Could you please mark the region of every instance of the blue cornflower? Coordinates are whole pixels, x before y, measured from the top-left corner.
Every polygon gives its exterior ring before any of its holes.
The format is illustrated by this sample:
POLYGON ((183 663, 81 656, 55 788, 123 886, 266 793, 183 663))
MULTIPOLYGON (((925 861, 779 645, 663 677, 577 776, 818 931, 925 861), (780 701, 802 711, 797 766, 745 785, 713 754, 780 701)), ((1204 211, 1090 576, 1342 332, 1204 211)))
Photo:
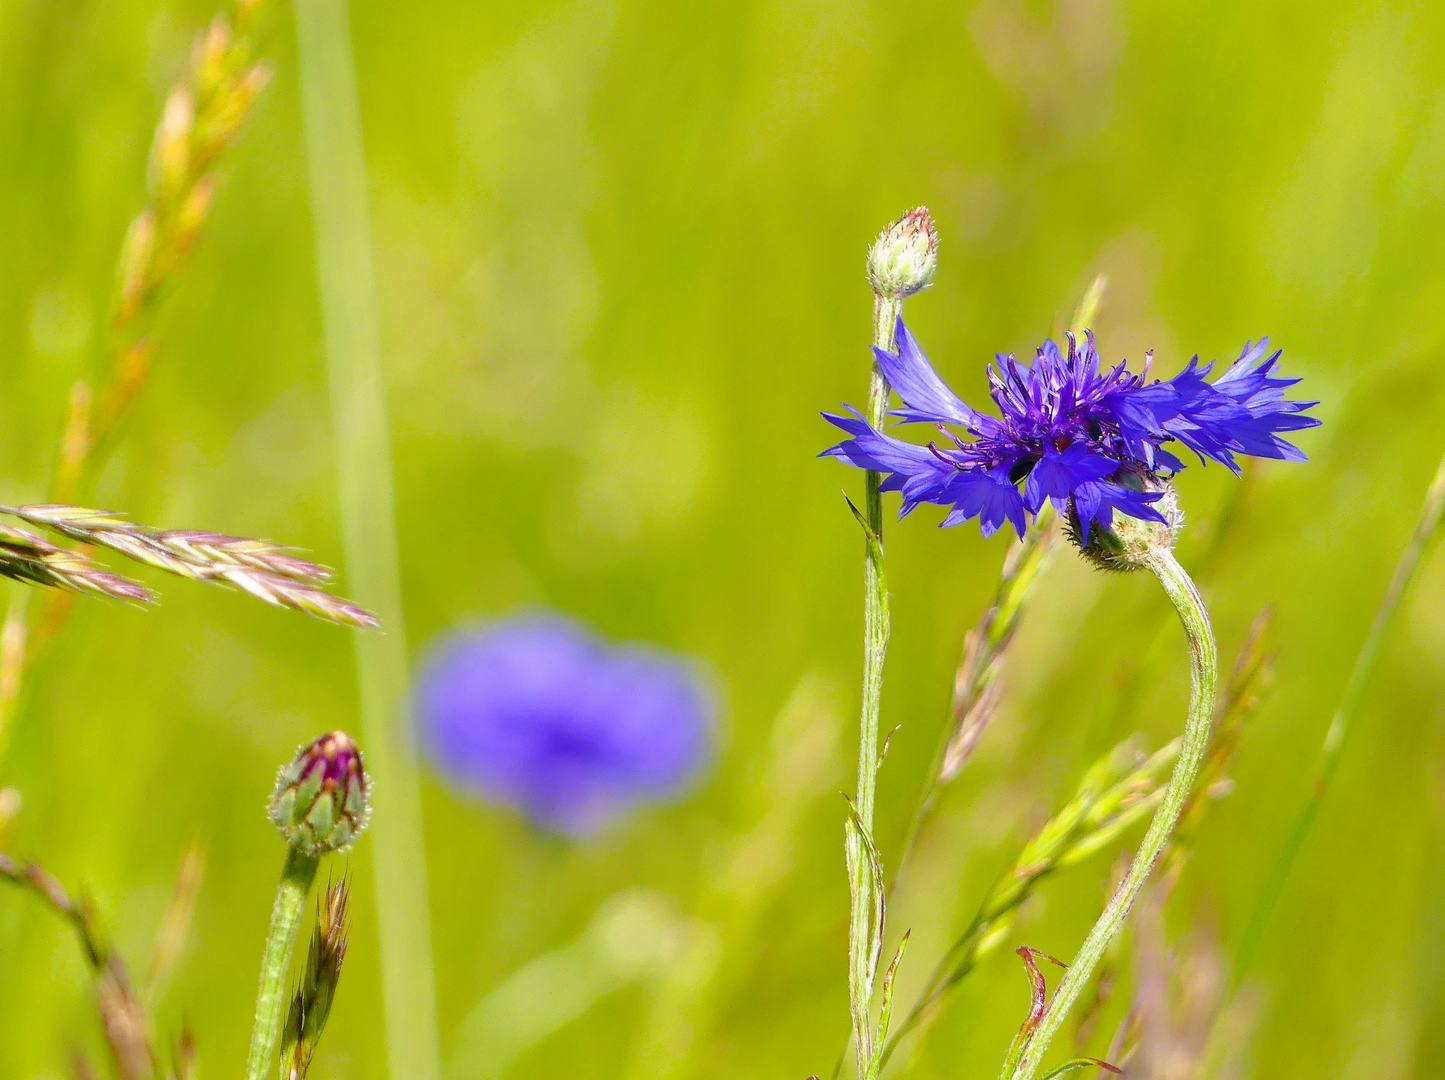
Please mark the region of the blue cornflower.
POLYGON ((1320 420, 1302 414, 1317 403, 1285 400, 1284 391, 1301 380, 1273 376, 1280 350, 1265 358, 1268 339, 1250 345, 1220 378, 1206 382, 1214 364, 1200 366, 1196 355, 1186 369, 1168 381, 1147 382, 1150 354, 1143 373, 1130 372, 1124 363, 1102 372, 1093 335, 1087 331, 1082 345, 1070 333, 1066 357, 1052 340, 1042 344, 1032 367, 1001 353, 987 373, 1001 419, 977 412, 961 401, 939 378, 900 318, 897 325, 898 353, 874 349, 880 368, 905 405, 892 413, 904 422, 933 423, 946 441, 919 446, 882 433, 850 406, 847 416, 823 415, 851 437, 823 453, 887 475, 881 489, 902 492, 902 517, 924 502, 952 507, 942 524, 948 527, 978 516, 985 537, 1009 522, 1022 537, 1028 514, 1037 514, 1047 499, 1060 511, 1074 513, 1081 538, 1088 539, 1093 522, 1109 530, 1115 511, 1145 521, 1166 521, 1154 504, 1163 497, 1159 490, 1144 490, 1144 479, 1179 471, 1185 464, 1164 446, 1173 441, 1240 474, 1236 454, 1300 461, 1306 456, 1281 434, 1319 425, 1320 420), (958 425, 974 438, 965 441, 946 426, 958 425))
POLYGON ((418 686, 418 712, 423 744, 436 765, 460 786, 519 809, 542 827, 575 835, 591 833, 638 803, 676 795, 695 779, 709 755, 715 703, 692 665, 684 659, 641 647, 612 645, 571 620, 556 616, 529 615, 505 620, 483 630, 458 634, 435 649, 418 686))

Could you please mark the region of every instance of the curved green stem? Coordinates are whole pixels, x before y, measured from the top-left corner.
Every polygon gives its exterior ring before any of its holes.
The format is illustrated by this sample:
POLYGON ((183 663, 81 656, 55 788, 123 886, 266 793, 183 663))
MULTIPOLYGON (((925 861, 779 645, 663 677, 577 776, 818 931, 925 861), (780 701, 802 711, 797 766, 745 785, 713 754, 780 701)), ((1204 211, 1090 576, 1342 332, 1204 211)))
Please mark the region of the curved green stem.
POLYGON ((252 1037, 246 1067, 246 1080, 267 1080, 274 1070, 287 993, 287 976, 295 941, 301 924, 307 898, 319 864, 319 858, 289 849, 273 906, 269 931, 264 952, 252 1037))
MULTIPOLYGON (((1045 1050, 1087 983, 1109 943, 1116 937, 1181 816, 1207 747, 1216 695, 1217 651, 1207 611, 1192 580, 1168 549, 1148 554, 1144 563, 1157 577, 1176 608, 1187 635, 1191 662, 1191 696, 1179 756, 1163 798, 1126 876, 1084 942, 1037 1027, 1028 1038, 1012 1072, 1012 1080, 1036 1080, 1045 1050)), ((1009 1077, 1008 1062, 1003 1075, 1009 1077)))
POLYGON ((1425 499, 1413 536, 1400 558, 1370 630, 1356 660, 1340 702, 1330 724, 1318 758, 1308 795, 1294 822, 1243 937, 1236 960, 1234 977, 1239 978, 1250 968, 1263 933, 1335 773, 1351 720, 1359 707, 1379 653, 1380 646, 1394 622, 1394 618, 1440 526, 1445 509, 1445 459, 1441 461, 1425 499))

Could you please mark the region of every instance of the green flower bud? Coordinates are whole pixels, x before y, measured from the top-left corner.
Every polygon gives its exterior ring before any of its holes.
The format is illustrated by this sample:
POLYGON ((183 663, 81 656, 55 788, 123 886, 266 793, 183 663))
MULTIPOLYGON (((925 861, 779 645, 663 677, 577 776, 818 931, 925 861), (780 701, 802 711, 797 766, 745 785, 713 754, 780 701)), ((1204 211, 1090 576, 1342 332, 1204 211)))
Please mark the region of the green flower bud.
POLYGON ((1147 565, 1150 554, 1173 549, 1183 522, 1183 514, 1173 482, 1145 472, 1126 467, 1109 479, 1113 482, 1136 490, 1161 492, 1163 497, 1151 505, 1166 519, 1164 523, 1142 520, 1119 513, 1115 514, 1111 528, 1106 530, 1097 522, 1093 523, 1088 537, 1081 536, 1080 521, 1071 504, 1067 519, 1066 532, 1069 539, 1079 547, 1083 555, 1101 569, 1122 572, 1137 570, 1147 565))
POLYGON ((931 285, 937 263, 938 233, 925 207, 918 207, 881 232, 869 250, 867 265, 868 279, 875 294, 897 300, 912 295, 931 285))
POLYGON ((347 850, 368 824, 370 784, 359 749, 348 734, 338 729, 302 748, 292 763, 281 770, 269 806, 269 816, 291 848, 312 856, 347 850))

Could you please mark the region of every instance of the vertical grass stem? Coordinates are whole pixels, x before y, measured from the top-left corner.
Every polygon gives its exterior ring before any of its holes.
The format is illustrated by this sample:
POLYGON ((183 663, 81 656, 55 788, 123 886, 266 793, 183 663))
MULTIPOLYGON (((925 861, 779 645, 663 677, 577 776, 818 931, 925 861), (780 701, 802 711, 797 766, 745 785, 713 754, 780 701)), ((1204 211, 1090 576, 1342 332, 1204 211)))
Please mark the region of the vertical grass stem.
POLYGON ((389 1075, 400 1080, 439 1080, 441 1073, 422 822, 409 702, 407 657, 396 540, 390 439, 377 312, 363 141, 345 0, 298 0, 295 4, 318 276, 329 381, 346 573, 354 596, 382 618, 383 633, 355 636, 363 740, 368 748, 368 767, 376 781, 373 850, 389 1075))

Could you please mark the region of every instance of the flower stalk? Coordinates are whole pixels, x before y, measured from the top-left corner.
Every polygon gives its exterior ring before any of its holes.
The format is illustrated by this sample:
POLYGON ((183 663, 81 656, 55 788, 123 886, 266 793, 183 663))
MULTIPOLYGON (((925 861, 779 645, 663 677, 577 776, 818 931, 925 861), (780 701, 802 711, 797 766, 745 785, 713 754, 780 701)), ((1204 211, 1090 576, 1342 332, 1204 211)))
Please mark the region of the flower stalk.
POLYGON ((280 1041, 287 996, 287 975, 294 946, 302 921, 308 895, 321 859, 292 846, 288 850, 273 906, 270 924, 265 946, 252 1035, 245 1073, 246 1080, 267 1080, 273 1071, 280 1041))
MULTIPOLYGON (((245 1080, 264 1080, 275 1068, 287 1005, 287 976, 306 901, 322 857, 331 852, 346 851, 366 827, 370 816, 370 782, 355 742, 343 731, 332 731, 300 749, 292 762, 280 770, 267 812, 287 843, 287 854, 273 906, 271 921, 265 946, 245 1080)), ((323 906, 321 916, 325 925, 335 924, 337 938, 344 937, 345 889, 323 906)), ((320 1029, 314 1023, 309 1035, 312 1047, 320 1029)), ((324 1012, 316 1015, 324 1026, 324 1012)), ((333 968, 339 974, 339 956, 333 968)))
POLYGON ((1208 614, 1196 587, 1167 545, 1151 545, 1139 561, 1155 575, 1177 610, 1188 640, 1191 668, 1191 690, 1188 715, 1173 774, 1127 874, 1085 940, 1043 1016, 1021 1050, 1011 1074, 1006 1068, 1001 1077, 1017 1080, 1034 1080, 1039 1076, 1043 1054, 1084 988, 1107 948, 1122 927, 1184 811, 1207 748, 1216 698, 1217 652, 1208 614))
MULTIPOLYGON (((846 829, 846 858, 850 881, 849 988, 857 1077, 866 1080, 876 1075, 887 1030, 893 980, 902 949, 887 970, 878 1031, 874 1030, 872 1016, 873 989, 881 960, 886 912, 886 883, 872 834, 877 774, 881 761, 879 745, 883 674, 890 628, 883 544, 882 473, 866 470, 863 513, 852 508, 865 534, 864 587, 864 657, 856 797, 846 829)), ((903 299, 930 285, 936 268, 938 236, 926 209, 919 207, 885 229, 870 248, 866 271, 874 294, 873 335, 874 354, 867 408, 869 423, 882 427, 892 391, 877 355, 896 350, 895 327, 899 325, 903 299)))
MULTIPOLYGON (((846 853, 850 882, 849 985, 857 1076, 863 1080, 873 1075, 876 1067, 875 1042, 871 1013, 873 988, 881 952, 886 910, 883 879, 872 837, 879 755, 879 740, 883 673, 890 630, 890 620, 882 538, 881 474, 870 470, 865 476, 865 508, 860 520, 866 536, 864 572, 864 659, 856 797, 853 814, 846 827, 846 853)), ((874 341, 878 348, 892 349, 892 330, 901 307, 901 299, 877 296, 875 300, 874 341)), ((871 377, 868 414, 880 425, 886 412, 890 387, 875 361, 871 377)))

